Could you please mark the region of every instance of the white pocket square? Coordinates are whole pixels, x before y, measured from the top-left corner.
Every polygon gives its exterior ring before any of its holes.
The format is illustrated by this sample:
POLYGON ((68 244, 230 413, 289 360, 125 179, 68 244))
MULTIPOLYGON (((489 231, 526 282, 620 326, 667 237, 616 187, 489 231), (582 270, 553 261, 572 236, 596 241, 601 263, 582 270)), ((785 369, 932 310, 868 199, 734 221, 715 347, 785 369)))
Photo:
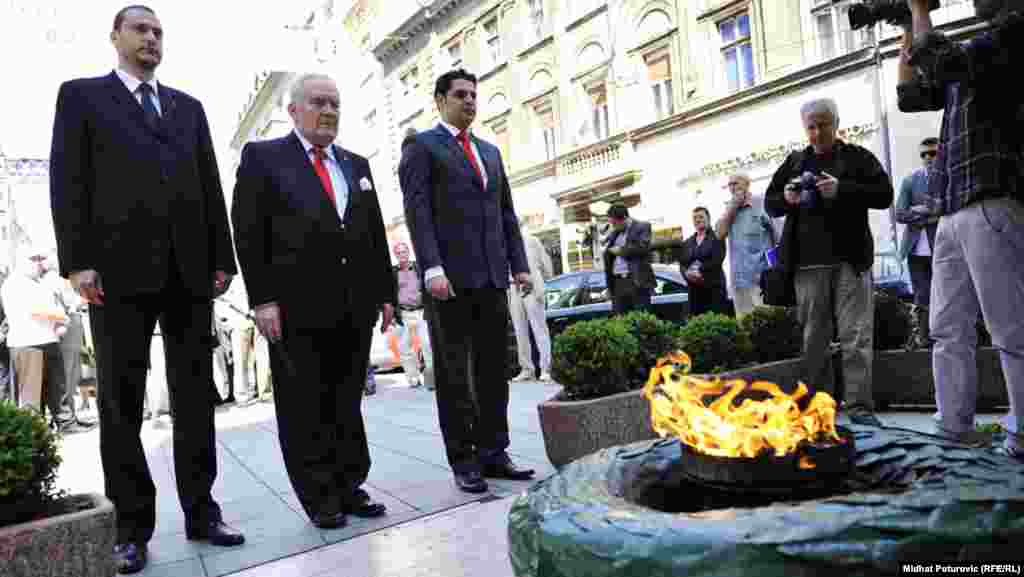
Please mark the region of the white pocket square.
POLYGON ((362 177, 359 182, 362 191, 372 191, 372 186, 369 179, 366 177, 362 177))

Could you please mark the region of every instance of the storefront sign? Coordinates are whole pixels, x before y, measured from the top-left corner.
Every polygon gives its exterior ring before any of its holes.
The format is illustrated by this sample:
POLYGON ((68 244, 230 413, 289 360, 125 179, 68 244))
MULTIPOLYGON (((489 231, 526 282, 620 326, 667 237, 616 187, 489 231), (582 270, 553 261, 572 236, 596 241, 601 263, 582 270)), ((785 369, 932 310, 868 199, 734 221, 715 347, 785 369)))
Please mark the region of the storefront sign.
MULTIPOLYGON (((791 152, 803 149, 808 146, 808 141, 793 141, 789 143, 751 152, 743 156, 707 164, 699 169, 688 174, 679 180, 678 185, 683 186, 686 182, 696 179, 727 175, 754 165, 762 163, 779 162, 791 152)), ((844 141, 854 143, 863 141, 878 130, 877 124, 873 122, 853 126, 838 130, 838 138, 844 141)))

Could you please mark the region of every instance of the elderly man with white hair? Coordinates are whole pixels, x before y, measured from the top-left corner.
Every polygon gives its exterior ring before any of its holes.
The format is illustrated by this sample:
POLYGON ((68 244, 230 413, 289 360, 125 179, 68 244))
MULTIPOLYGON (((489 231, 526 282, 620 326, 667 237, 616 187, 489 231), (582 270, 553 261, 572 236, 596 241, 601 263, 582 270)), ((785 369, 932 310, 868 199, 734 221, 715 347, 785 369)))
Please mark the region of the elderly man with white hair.
POLYGON ((728 255, 730 262, 730 286, 732 287, 735 310, 737 317, 750 313, 755 307, 763 304, 759 286, 760 275, 763 270, 763 253, 775 245, 775 232, 770 219, 761 207, 753 204, 750 190, 751 178, 745 173, 740 172, 730 176, 727 185, 732 195, 725 212, 715 225, 715 232, 720 239, 728 243, 728 255))
POLYGON ((805 149, 792 152, 774 174, 766 194, 765 204, 768 215, 785 218, 781 256, 794 294, 799 318, 804 327, 803 368, 805 383, 814 388, 835 391, 828 352, 829 346, 837 331, 842 351, 842 371, 845 387, 841 408, 855 424, 881 426, 874 412, 872 391, 873 332, 874 328, 872 270, 874 250, 868 215, 868 209, 884 210, 891 205, 894 194, 890 178, 874 155, 868 149, 836 139, 840 116, 835 102, 828 98, 811 100, 800 107, 801 120, 809 141, 805 149))

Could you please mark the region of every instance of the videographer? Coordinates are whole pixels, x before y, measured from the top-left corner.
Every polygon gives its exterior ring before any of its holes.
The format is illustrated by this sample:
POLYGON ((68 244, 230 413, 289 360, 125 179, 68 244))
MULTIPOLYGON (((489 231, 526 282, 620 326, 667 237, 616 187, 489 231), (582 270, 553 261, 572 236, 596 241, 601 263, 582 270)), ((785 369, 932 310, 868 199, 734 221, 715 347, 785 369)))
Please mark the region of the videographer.
POLYGON ((843 410, 854 424, 882 426, 874 413, 872 390, 873 335, 874 325, 872 269, 874 251, 867 209, 887 209, 892 202, 894 193, 889 177, 875 156, 865 148, 838 140, 836 136, 839 123, 838 108, 832 99, 817 99, 801 106, 801 119, 810 144, 807 148, 791 153, 775 173, 765 194, 765 209, 771 217, 785 217, 781 255, 787 278, 792 278, 799 318, 804 328, 803 357, 804 382, 817 389, 835 392, 828 349, 835 333, 833 318, 837 319, 845 385, 843 410))
POLYGON ((1000 353, 1011 410, 1006 422, 1008 437, 1001 451, 1024 462, 1024 323, 1020 311, 1024 309, 1024 174, 1022 170, 1021 97, 1012 86, 1023 53, 1024 23, 1016 0, 973 0, 978 18, 992 22, 992 29, 964 43, 955 43, 932 29, 927 0, 909 0, 912 22, 904 24, 904 46, 899 69, 898 101, 901 112, 943 110, 939 154, 929 173, 929 194, 935 197, 936 212, 940 215, 933 252, 933 274, 930 321, 934 345, 933 364, 940 433, 965 442, 984 442, 974 431, 977 385, 975 322, 980 311, 1000 353))

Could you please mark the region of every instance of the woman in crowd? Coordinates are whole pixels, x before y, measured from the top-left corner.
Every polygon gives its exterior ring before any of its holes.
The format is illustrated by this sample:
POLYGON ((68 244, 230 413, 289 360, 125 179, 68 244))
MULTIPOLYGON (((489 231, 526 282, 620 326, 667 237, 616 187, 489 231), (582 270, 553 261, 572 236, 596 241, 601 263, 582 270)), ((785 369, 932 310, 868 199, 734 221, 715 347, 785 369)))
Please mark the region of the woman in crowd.
POLYGON ((704 207, 696 207, 693 212, 693 221, 696 232, 683 243, 677 257, 681 273, 686 280, 689 288, 689 304, 691 317, 707 312, 714 312, 728 315, 728 306, 723 263, 726 252, 725 243, 716 236, 710 224, 711 219, 709 211, 704 207))

